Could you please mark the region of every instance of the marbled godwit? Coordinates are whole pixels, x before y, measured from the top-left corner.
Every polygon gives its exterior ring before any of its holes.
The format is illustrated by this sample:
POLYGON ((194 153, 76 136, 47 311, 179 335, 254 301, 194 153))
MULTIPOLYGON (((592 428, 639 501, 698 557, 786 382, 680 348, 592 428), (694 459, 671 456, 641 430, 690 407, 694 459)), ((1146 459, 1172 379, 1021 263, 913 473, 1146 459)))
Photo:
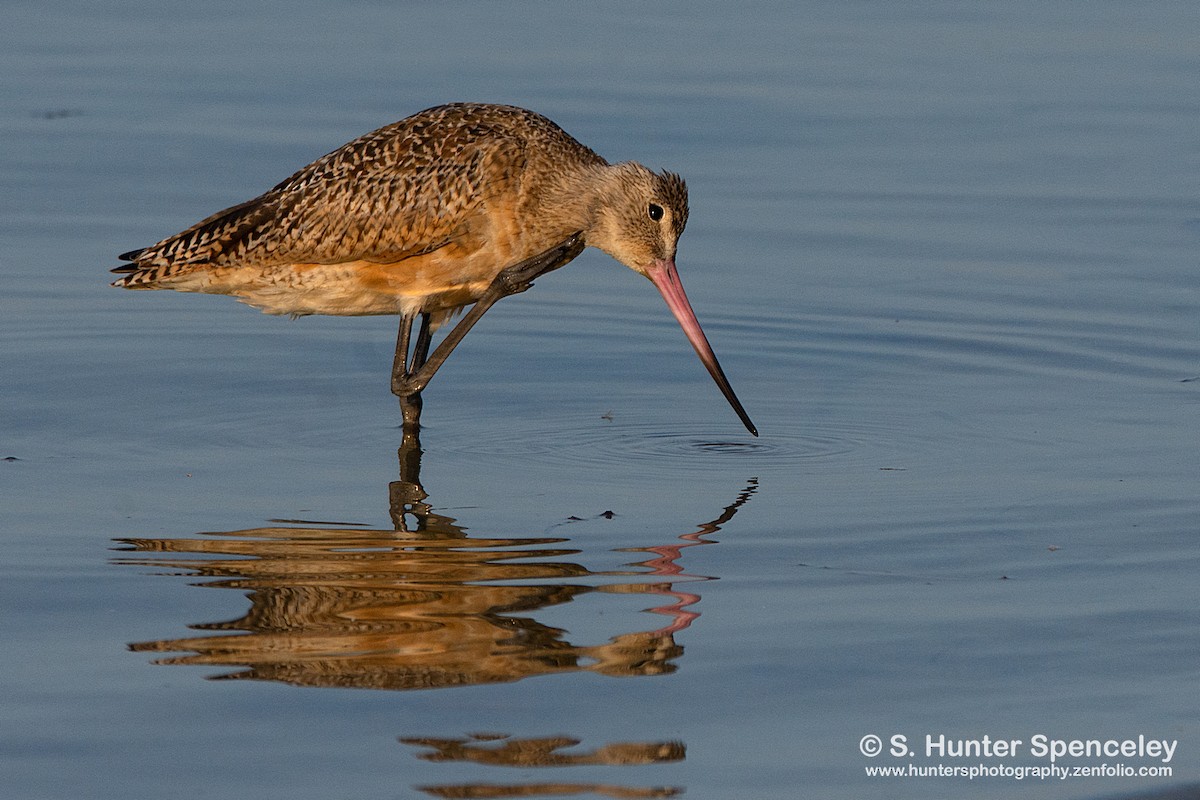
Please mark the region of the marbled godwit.
POLYGON ((516 107, 484 104, 452 104, 432 108, 362 136, 310 164, 259 197, 220 212, 152 246, 122 254, 117 287, 227 294, 271 314, 401 315, 391 389, 400 398, 406 422, 417 422, 421 390, 468 330, 497 299, 529 289, 533 279, 570 261, 586 246, 594 246, 653 281, 710 374, 751 434, 758 433, 730 386, 684 293, 673 259, 688 215, 687 188, 678 174, 654 172, 635 162, 610 164, 543 116, 516 107), (473 307, 430 355, 431 336, 438 326, 469 305, 473 307), (413 321, 419 316, 422 324, 409 353, 413 321))

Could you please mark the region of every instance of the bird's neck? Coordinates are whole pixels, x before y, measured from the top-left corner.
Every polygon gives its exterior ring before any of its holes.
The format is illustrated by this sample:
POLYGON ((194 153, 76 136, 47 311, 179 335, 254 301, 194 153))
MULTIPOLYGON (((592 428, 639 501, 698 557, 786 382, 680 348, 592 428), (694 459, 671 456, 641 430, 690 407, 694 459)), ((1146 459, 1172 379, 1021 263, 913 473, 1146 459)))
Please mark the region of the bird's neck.
POLYGON ((559 171, 553 180, 548 183, 539 198, 540 213, 535 218, 553 220, 557 233, 565 237, 582 230, 586 241, 593 244, 600 230, 603 210, 618 192, 622 165, 610 165, 604 162, 596 164, 581 164, 559 171))

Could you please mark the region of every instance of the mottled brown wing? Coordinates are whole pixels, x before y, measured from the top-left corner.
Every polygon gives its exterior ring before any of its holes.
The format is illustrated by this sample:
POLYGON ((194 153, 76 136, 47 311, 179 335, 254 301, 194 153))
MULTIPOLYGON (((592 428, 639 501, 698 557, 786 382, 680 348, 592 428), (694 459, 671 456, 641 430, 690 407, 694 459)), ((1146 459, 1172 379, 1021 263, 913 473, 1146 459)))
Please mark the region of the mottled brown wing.
POLYGON ((149 283, 203 266, 264 266, 293 263, 336 263, 359 260, 390 264, 446 245, 485 200, 510 189, 525 163, 525 143, 509 131, 444 119, 421 120, 418 115, 362 136, 316 161, 257 198, 218 213, 153 246, 121 255, 134 263, 113 270, 141 274, 138 283, 149 283))

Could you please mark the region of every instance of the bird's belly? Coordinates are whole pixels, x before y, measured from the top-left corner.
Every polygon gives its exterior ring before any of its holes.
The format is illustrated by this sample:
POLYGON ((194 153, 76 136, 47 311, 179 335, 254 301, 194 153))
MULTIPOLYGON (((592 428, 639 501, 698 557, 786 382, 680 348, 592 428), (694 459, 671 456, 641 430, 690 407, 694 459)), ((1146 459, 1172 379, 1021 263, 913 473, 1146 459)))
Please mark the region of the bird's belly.
POLYGON ((357 261, 334 264, 290 264, 265 267, 239 267, 210 269, 188 275, 164 288, 234 296, 243 302, 270 314, 307 315, 378 315, 450 310, 475 302, 501 269, 490 263, 475 263, 475 259, 458 260, 448 264, 446 259, 430 259, 429 254, 392 264, 357 261))

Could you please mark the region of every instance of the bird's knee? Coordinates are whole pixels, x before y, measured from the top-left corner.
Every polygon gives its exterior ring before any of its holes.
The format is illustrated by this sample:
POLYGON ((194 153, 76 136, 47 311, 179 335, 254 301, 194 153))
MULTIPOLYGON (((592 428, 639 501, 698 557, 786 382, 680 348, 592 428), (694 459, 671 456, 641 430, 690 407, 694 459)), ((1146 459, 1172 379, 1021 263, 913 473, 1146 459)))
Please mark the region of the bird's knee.
POLYGON ((415 380, 412 376, 406 375, 394 375, 391 384, 391 390, 393 394, 400 398, 402 402, 415 397, 419 403, 419 395, 424 386, 424 381, 415 380))

